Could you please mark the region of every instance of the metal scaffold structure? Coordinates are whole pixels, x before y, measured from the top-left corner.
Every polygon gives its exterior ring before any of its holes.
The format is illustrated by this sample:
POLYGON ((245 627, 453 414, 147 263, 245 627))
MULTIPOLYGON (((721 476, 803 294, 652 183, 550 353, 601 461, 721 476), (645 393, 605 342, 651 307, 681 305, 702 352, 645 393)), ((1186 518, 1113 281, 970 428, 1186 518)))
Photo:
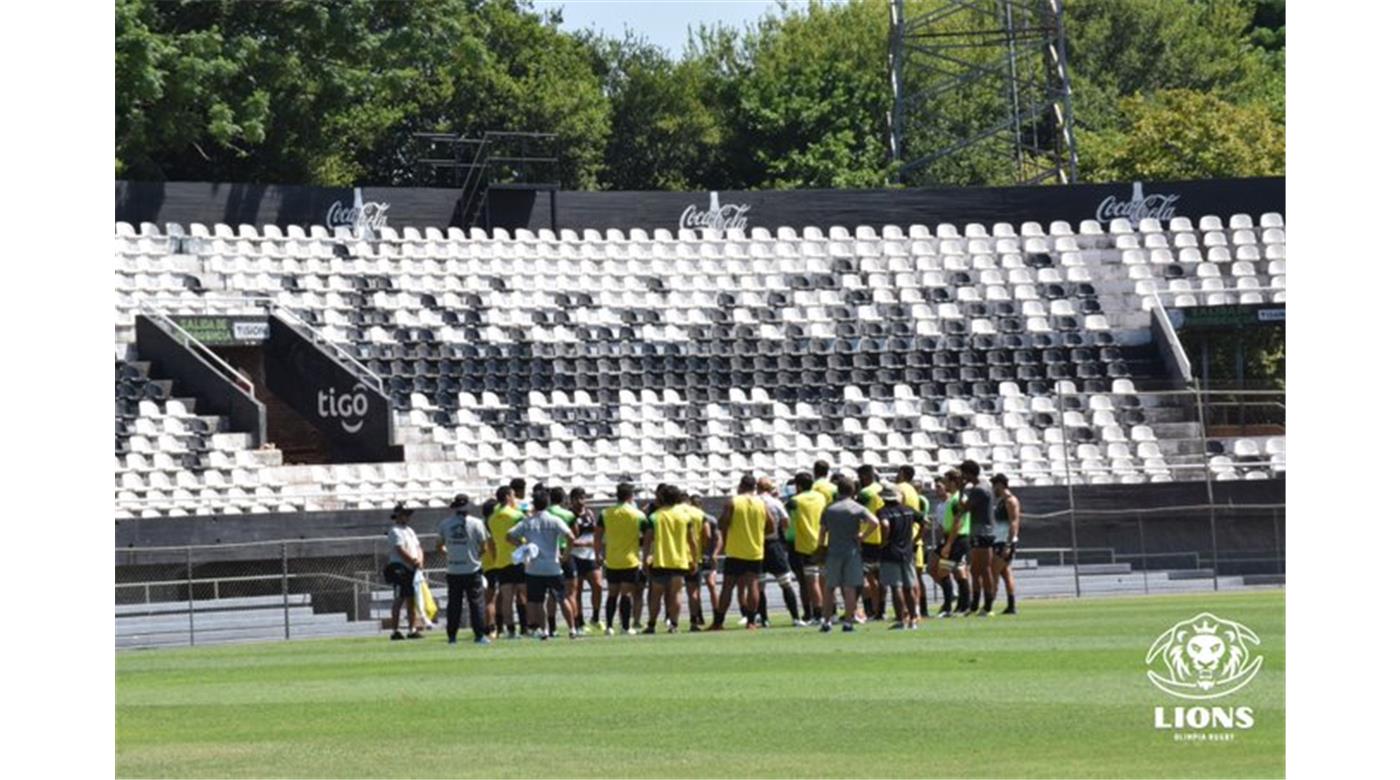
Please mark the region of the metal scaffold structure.
POLYGON ((933 2, 890 0, 889 69, 893 92, 889 144, 899 183, 937 184, 974 155, 1004 155, 1010 183, 1076 182, 1077 172, 1070 79, 1067 63, 1062 0, 940 0, 933 2))

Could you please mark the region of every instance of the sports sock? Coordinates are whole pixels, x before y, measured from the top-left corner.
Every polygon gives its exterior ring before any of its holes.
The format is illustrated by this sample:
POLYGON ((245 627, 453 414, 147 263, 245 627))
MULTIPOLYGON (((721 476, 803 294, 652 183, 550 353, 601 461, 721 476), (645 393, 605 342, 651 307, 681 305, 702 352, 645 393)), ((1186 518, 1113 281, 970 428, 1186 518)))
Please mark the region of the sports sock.
POLYGON ((625 632, 630 628, 632 613, 632 601, 630 596, 624 596, 620 598, 621 620, 622 628, 625 632))
MULTIPOLYGON (((613 626, 617 608, 617 599, 615 595, 607 599, 605 607, 606 617, 606 625, 608 629, 613 626)), ((596 615, 595 620, 596 623, 596 615)))
POLYGON ((796 622, 799 618, 799 611, 797 595, 790 587, 783 590, 784 601, 792 619, 796 622))
POLYGON ((967 610, 969 603, 967 590, 968 586, 965 580, 957 580, 957 610, 960 612, 967 610))
POLYGON ((951 611, 954 603, 953 588, 950 576, 938 581, 943 595, 943 602, 942 611, 951 611))
POLYGON ((1007 595, 1008 609, 1015 609, 1015 594, 1008 591, 1007 595))
POLYGON ((519 625, 524 626, 528 624, 528 614, 525 606, 517 603, 516 608, 517 621, 519 625))
POLYGON ((765 623, 768 622, 768 607, 766 595, 766 588, 760 590, 759 602, 757 616, 760 621, 765 623))
POLYGON ((989 591, 986 595, 985 604, 985 610, 989 612, 993 610, 994 607, 995 595, 989 591))

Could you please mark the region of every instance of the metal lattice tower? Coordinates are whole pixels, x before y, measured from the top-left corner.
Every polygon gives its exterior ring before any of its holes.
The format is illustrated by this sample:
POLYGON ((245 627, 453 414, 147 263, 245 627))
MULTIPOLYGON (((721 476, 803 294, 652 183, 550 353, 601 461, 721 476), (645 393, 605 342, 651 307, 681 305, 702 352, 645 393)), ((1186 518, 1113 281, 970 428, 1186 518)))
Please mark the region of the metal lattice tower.
POLYGON ((1062 0, 889 0, 890 16, 889 66, 894 98, 889 143, 899 182, 910 184, 936 184, 969 177, 986 179, 985 170, 1005 171, 1007 183, 1075 182, 1077 174, 1070 81, 1065 53, 1062 0))

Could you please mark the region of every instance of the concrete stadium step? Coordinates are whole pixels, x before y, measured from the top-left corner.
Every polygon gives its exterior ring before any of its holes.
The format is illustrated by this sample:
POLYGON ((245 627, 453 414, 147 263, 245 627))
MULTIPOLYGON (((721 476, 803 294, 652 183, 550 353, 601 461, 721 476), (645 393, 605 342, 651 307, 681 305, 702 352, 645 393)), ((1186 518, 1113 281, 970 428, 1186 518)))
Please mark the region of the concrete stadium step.
MULTIPOLYGON (((218 599, 195 599, 192 604, 194 612, 210 612, 232 610, 243 610, 263 607, 280 609, 283 605, 283 596, 278 594, 267 596, 239 597, 218 599)), ((116 604, 115 609, 117 617, 144 615, 154 615, 170 613, 186 614, 191 608, 191 603, 185 601, 131 604, 116 604)), ((307 606, 311 604, 311 595, 303 593, 287 595, 288 604, 293 607, 307 606)))
MULTIPOLYGON (((292 626, 292 639, 355 637, 376 636, 380 634, 379 626, 367 621, 353 622, 342 620, 339 624, 297 625, 292 626)), ((282 641, 286 640, 285 631, 281 626, 244 629, 235 629, 212 632, 195 633, 195 645, 282 641)), ((168 634, 141 636, 117 637, 117 649, 128 649, 190 646, 189 636, 187 631, 184 635, 168 634)))
POLYGON ((1244 585, 1281 585, 1285 584, 1286 574, 1252 574, 1250 575, 1243 575, 1242 579, 1244 585))
POLYGON ((1214 575, 1213 569, 1186 569, 1182 570, 1167 570, 1168 579, 1173 580, 1212 579, 1214 575))
MULTIPOLYGON (((294 622, 312 622, 327 615, 318 615, 309 607, 298 607, 290 609, 285 616, 281 609, 261 609, 221 612, 197 612, 192 616, 195 630, 272 625, 282 625, 285 619, 294 622)), ((116 631, 118 635, 143 632, 156 633, 167 631, 188 631, 191 623, 189 614, 179 615, 165 615, 125 617, 116 619, 116 631)), ((344 620, 344 614, 331 614, 329 617, 344 620)))

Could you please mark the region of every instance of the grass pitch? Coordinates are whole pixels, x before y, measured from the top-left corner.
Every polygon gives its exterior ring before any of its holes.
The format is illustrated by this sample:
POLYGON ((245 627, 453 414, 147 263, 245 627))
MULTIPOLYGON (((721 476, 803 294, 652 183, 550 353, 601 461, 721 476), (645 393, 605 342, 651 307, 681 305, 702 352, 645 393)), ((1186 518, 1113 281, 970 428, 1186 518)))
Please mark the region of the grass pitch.
POLYGON ((785 627, 765 631, 504 642, 483 649, 467 642, 450 648, 440 630, 419 642, 354 639, 121 653, 117 654, 117 776, 422 777, 690 776, 705 777, 920 777, 925 776, 1282 777, 1284 772, 1284 593, 1268 592, 1023 602, 1021 616, 927 621, 919 632, 903 633, 865 625, 851 635, 785 627), (1154 726, 1154 706, 1191 705, 1158 692, 1146 679, 1145 652, 1159 633, 1202 610, 1243 623, 1260 635, 1263 670, 1244 690, 1209 704, 1253 707, 1255 724, 1224 742, 1186 742, 1154 726))

